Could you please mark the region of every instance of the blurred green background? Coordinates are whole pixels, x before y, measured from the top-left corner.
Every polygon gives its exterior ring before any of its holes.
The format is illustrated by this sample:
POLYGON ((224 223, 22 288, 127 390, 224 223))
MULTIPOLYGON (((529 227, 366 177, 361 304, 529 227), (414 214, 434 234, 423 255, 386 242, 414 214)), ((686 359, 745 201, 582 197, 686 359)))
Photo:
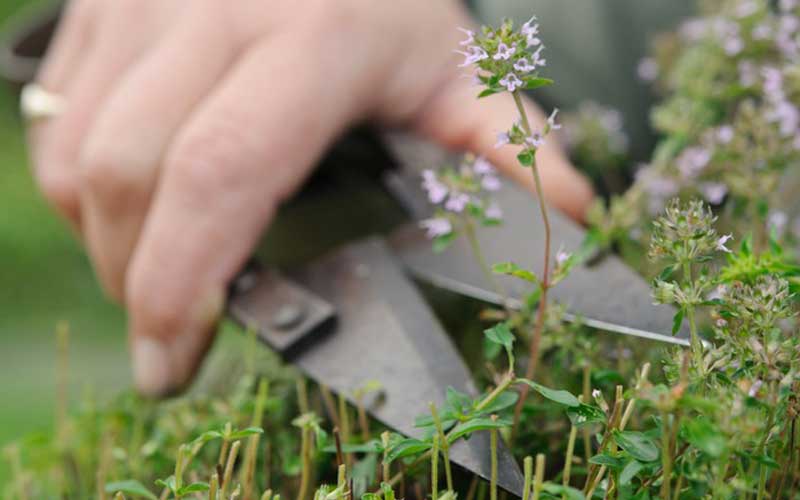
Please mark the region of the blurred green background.
MULTIPOLYGON (((49 429, 52 421, 55 389, 55 327, 60 320, 67 321, 71 328, 69 381, 72 395, 77 397, 84 388, 91 388, 102 396, 129 384, 123 313, 104 299, 96 283, 86 256, 66 225, 56 217, 37 192, 29 172, 23 129, 17 110, 17 98, 12 88, 2 85, 0 89, 0 336, 3 340, 0 349, 0 448, 12 440, 32 431, 49 429)), ((22 0, 0 0, 0 24, 21 6, 29 3, 22 0)), ((4 483, 5 467, 5 462, 0 467, 0 484, 4 483)))

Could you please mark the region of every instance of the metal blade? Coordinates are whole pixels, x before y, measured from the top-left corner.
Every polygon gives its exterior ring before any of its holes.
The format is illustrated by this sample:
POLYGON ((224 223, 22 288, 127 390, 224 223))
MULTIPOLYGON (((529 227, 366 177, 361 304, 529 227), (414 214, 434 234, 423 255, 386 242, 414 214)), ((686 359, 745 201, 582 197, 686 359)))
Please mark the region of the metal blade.
MULTIPOLYGON (((672 330, 674 311, 671 307, 653 305, 648 284, 618 258, 609 255, 594 265, 575 267, 568 277, 551 290, 550 297, 567 307, 567 320, 579 320, 596 329, 672 344, 688 346, 688 333, 684 327, 675 337, 667 334, 672 330)), ((491 303, 501 304, 502 300, 478 265, 468 242, 460 238, 444 252, 436 254, 420 229, 413 224, 399 228, 391 237, 390 242, 408 270, 418 279, 429 282, 435 286, 491 303)), ((503 225, 478 229, 477 236, 486 259, 489 263, 510 261, 540 274, 544 255, 544 228, 535 202, 530 193, 507 183, 495 196, 504 213, 503 225)), ((408 169, 387 175, 387 185, 417 221, 430 215, 432 210, 421 189, 419 176, 408 169)), ((567 251, 578 250, 586 234, 581 227, 556 210, 549 210, 554 248, 562 247, 567 251)), ((437 152, 428 149, 428 153, 419 153, 426 148, 416 141, 398 146, 395 138, 390 141, 396 154, 400 155, 402 164, 419 164, 420 156, 426 156, 424 165, 430 165, 437 152)), ((498 275, 498 280, 511 297, 521 297, 530 290, 530 285, 515 278, 498 275)))
MULTIPOLYGON (((337 312, 335 323, 320 321, 312 322, 314 332, 302 339, 302 348, 289 348, 292 342, 281 342, 288 359, 313 379, 348 397, 354 404, 353 391, 373 380, 382 384, 382 394, 366 404, 369 412, 382 423, 406 435, 419 437, 420 433, 413 425, 416 417, 427 413, 430 400, 442 406, 448 386, 476 395, 476 391, 470 373, 447 335, 412 283, 407 278, 392 252, 382 240, 373 238, 347 246, 288 275, 300 288, 310 292, 312 300, 328 302, 337 312)), ((276 301, 275 276, 268 273, 250 276, 251 285, 235 293, 230 301, 229 312, 237 320, 256 329, 268 343, 275 346, 276 324, 265 313, 276 301)), ((488 434, 484 432, 458 442, 451 450, 451 460, 488 480, 491 472, 488 434)), ((498 484, 510 492, 521 496, 523 478, 516 461, 504 447, 499 453, 498 484)), ((307 304, 284 304, 283 308, 290 306, 297 310, 309 310, 307 304)), ((305 301, 308 296, 291 292, 293 300, 305 301)), ((311 311, 325 311, 318 303, 311 311)))

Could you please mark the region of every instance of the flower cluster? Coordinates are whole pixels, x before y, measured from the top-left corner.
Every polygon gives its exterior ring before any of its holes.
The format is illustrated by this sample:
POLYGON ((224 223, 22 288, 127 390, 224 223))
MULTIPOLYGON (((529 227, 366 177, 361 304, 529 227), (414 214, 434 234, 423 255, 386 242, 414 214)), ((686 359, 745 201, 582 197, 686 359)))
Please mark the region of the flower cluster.
POLYGON ((445 168, 438 171, 426 170, 422 173, 422 186, 426 193, 430 202, 437 207, 435 216, 419 222, 431 239, 454 236, 458 222, 471 224, 475 221, 482 225, 490 225, 498 223, 502 218, 502 211, 498 204, 490 198, 490 194, 500 189, 502 182, 495 168, 484 158, 468 154, 457 168, 445 168))
POLYGON ((460 43, 464 50, 456 51, 464 56, 464 60, 460 67, 473 66, 477 66, 476 81, 486 87, 481 97, 502 91, 514 92, 519 89, 535 88, 546 83, 543 79, 538 78, 535 72, 539 68, 545 66, 546 60, 542 58, 543 45, 539 36, 539 26, 534 17, 522 25, 519 31, 514 31, 512 21, 505 21, 499 29, 484 27, 479 34, 471 30, 461 29, 468 37, 460 43))

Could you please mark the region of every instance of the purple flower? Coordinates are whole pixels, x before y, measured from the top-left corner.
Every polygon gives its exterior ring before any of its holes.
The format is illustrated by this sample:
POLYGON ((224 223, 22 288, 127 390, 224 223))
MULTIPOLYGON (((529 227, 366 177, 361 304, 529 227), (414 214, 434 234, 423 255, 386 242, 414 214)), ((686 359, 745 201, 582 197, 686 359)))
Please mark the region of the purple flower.
POLYGON ((727 287, 724 285, 719 285, 707 295, 707 300, 717 300, 722 299, 727 291, 727 287))
POLYGON ((797 7, 800 2, 797 1, 799 0, 779 0, 779 7, 781 11, 786 12, 790 11, 797 7))
POLYGON ((510 47, 502 42, 498 46, 497 51, 493 57, 494 60, 508 60, 514 53, 516 49, 516 44, 514 44, 510 47))
POLYGON ((555 257, 556 263, 558 266, 562 266, 571 258, 572 254, 563 250, 564 249, 559 249, 555 257))
POLYGON ((538 38, 539 30, 539 26, 536 22, 537 18, 534 16, 523 24, 520 30, 521 34, 526 37, 528 47, 539 45, 542 41, 538 38))
POLYGON ((705 198, 710 204, 717 205, 721 203, 728 192, 728 188, 726 184, 718 182, 708 182, 700 185, 700 190, 705 198))
POLYGON ((422 220, 419 224, 421 227, 426 230, 427 237, 432 239, 438 237, 450 234, 452 231, 452 225, 449 219, 444 217, 439 217, 422 220))
POLYGON ((531 65, 527 59, 523 57, 515 62, 513 68, 517 71, 522 73, 526 73, 535 70, 537 66, 531 65))
POLYGON ((733 238, 732 234, 727 234, 729 235, 724 235, 719 238, 716 243, 716 250, 728 253, 732 253, 730 249, 725 246, 726 243, 733 238))
POLYGON ((496 191, 498 190, 503 186, 498 176, 494 175, 485 175, 481 181, 481 187, 487 191, 496 191))
POLYGON ((734 128, 729 125, 723 125, 717 129, 716 133, 716 137, 719 142, 724 144, 728 144, 733 140, 734 136, 734 128))
POLYGON ((659 72, 659 68, 657 62, 652 58, 643 58, 639 63, 637 67, 637 74, 639 78, 643 81, 648 82, 654 81, 658 76, 659 72))
POLYGON ((756 67, 752 61, 741 61, 738 66, 739 78, 740 84, 744 87, 750 87, 754 86, 757 82, 758 78, 758 72, 756 67))
POLYGON ((779 125, 779 129, 782 136, 786 137, 794 135, 800 126, 800 110, 787 100, 781 100, 776 103, 772 109, 767 115, 767 119, 772 122, 777 122, 779 125))
POLYGON ((523 85, 523 82, 518 78, 516 74, 512 73, 508 73, 498 82, 510 92, 514 92, 515 90, 523 85))
POLYGON ((533 134, 525 139, 526 144, 534 148, 538 148, 545 144, 545 140, 541 133, 535 131, 533 134))
POLYGON ((467 35, 467 38, 459 43, 459 45, 464 46, 468 46, 473 44, 475 40, 474 38, 475 34, 472 30, 470 30, 463 28, 459 27, 457 29, 467 35))
POLYGON ((472 45, 467 47, 467 52, 460 51, 456 51, 457 53, 462 54, 465 58, 464 62, 458 66, 463 67, 471 65, 476 63, 489 57, 485 50, 478 46, 472 45))
POLYGON ((709 162, 711 158, 711 152, 706 148, 699 146, 693 146, 685 149, 676 160, 677 167, 684 179, 689 179, 698 175, 705 167, 709 162))
POLYGON ((498 220, 502 219, 503 215, 502 210, 496 202, 491 202, 484 212, 486 218, 494 220, 498 220))
POLYGON ((458 213, 462 212, 469 202, 470 198, 467 194, 458 192, 452 192, 448 198, 445 204, 445 209, 454 212, 458 213))
POLYGON ((737 36, 729 36, 724 39, 723 47, 726 54, 730 56, 734 56, 738 54, 743 50, 744 46, 744 42, 741 37, 737 36))
POLYGON ((508 133, 506 132, 500 132, 498 133, 497 134, 497 141, 494 147, 499 148, 510 143, 510 138, 508 133))
POLYGON ((735 13, 737 17, 743 18, 748 17, 758 11, 758 5, 755 1, 750 0, 743 2, 736 7, 735 13))
POLYGON ((422 187, 427 192, 430 202, 434 204, 438 204, 445 200, 449 190, 446 185, 439 180, 435 173, 431 170, 426 170, 422 172, 423 178, 422 187))
POLYGON ((535 67, 544 67, 546 64, 546 60, 541 57, 541 54, 544 48, 542 44, 532 55, 532 60, 531 64, 535 67))
POLYGON ((559 111, 558 108, 554 108, 554 109, 547 119, 547 125, 550 131, 551 130, 558 130, 562 128, 561 124, 557 124, 555 121, 557 115, 559 111))
POLYGON ((490 175, 495 173, 496 171, 493 165, 487 160, 482 156, 475 159, 473 166, 474 172, 479 175, 490 175))
POLYGON ((788 222, 788 217, 786 213, 780 210, 776 210, 770 212, 767 217, 767 224, 768 228, 772 231, 773 230, 777 233, 782 234, 788 222))
POLYGON ((751 35, 754 40, 768 40, 772 34, 772 28, 766 22, 762 22, 755 26, 751 31, 751 35))

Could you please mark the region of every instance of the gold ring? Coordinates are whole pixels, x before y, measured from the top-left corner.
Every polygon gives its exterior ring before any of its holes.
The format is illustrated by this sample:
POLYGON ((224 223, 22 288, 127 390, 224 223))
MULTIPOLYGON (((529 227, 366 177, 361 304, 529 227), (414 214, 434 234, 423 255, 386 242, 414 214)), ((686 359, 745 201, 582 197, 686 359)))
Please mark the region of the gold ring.
POLYGON ((34 83, 30 83, 23 87, 20 98, 20 106, 21 112, 24 118, 29 121, 35 121, 47 119, 55 117, 62 113, 66 106, 65 99, 59 95, 45 90, 41 85, 34 83))

